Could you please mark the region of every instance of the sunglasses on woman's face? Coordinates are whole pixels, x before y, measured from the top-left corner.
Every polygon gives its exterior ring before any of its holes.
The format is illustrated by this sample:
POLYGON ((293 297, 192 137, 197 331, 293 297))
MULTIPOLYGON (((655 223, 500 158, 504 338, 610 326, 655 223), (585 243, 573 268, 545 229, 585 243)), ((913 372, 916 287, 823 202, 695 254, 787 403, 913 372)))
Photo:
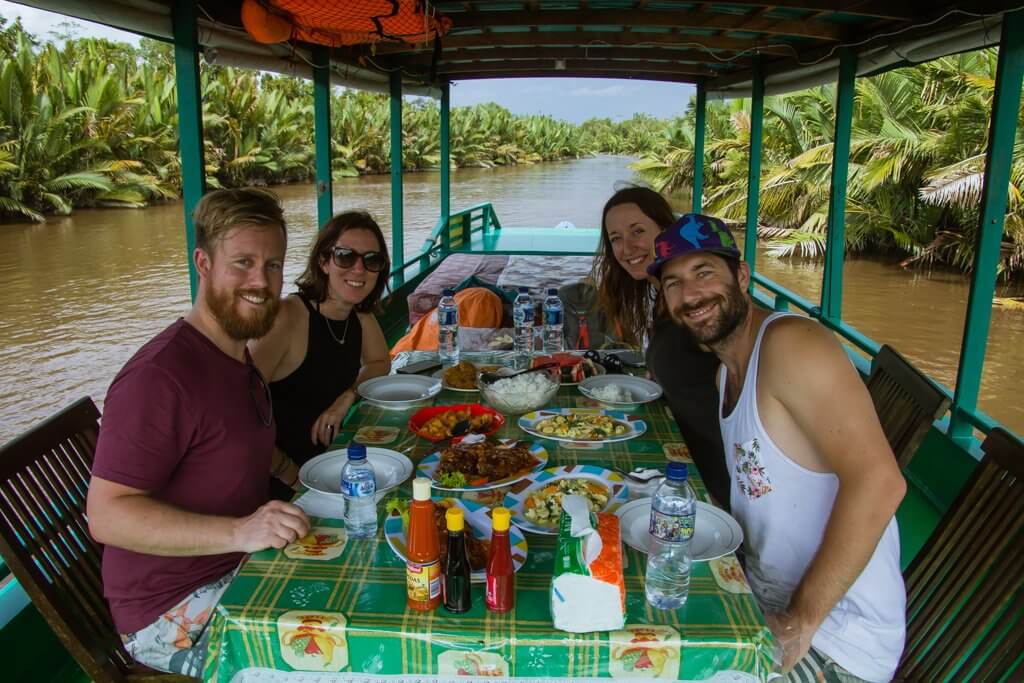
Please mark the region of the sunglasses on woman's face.
POLYGON ((349 248, 336 246, 332 248, 331 253, 335 265, 341 268, 351 268, 356 264, 357 260, 361 259, 364 267, 367 271, 374 272, 380 272, 385 269, 387 263, 386 258, 382 252, 374 251, 370 251, 363 253, 358 252, 349 248))

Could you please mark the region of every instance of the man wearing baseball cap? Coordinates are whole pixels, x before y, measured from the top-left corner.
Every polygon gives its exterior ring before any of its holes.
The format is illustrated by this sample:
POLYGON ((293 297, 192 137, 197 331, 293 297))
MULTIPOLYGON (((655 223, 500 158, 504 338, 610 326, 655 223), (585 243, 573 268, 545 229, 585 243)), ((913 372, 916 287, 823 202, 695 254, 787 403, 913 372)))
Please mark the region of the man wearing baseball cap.
POLYGON ((905 591, 900 570, 898 529, 894 516, 906 487, 864 385, 833 334, 814 321, 796 314, 774 313, 754 305, 748 292, 750 273, 727 226, 717 218, 687 213, 655 239, 655 259, 647 271, 660 280, 667 307, 674 322, 716 353, 721 361, 717 383, 720 391, 719 419, 731 483, 731 511, 744 529, 747 576, 783 652, 783 668, 792 680, 887 681, 894 676, 905 638, 905 591))

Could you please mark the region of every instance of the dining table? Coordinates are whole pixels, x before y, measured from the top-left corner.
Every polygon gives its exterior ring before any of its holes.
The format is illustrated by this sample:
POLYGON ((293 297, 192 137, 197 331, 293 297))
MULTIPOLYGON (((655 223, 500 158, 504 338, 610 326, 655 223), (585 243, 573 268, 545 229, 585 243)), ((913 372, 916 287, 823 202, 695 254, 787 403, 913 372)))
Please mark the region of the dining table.
MULTIPOLYGON (((272 549, 250 554, 216 608, 207 629, 207 654, 203 679, 225 683, 268 682, 512 680, 516 681, 591 680, 614 678, 729 681, 766 681, 773 672, 774 641, 735 554, 692 563, 688 599, 682 608, 664 611, 650 606, 644 593, 645 553, 624 545, 625 625, 620 630, 573 633, 555 629, 549 604, 557 536, 526 533, 526 558, 515 577, 515 607, 506 614, 485 610, 483 584, 473 583, 471 609, 464 614, 414 611, 406 607, 406 568, 383 534, 389 500, 411 498, 411 476, 378 502, 379 523, 376 538, 347 538, 341 514, 332 515, 322 492, 309 536, 281 550, 272 549)), ((628 472, 638 467, 665 469, 668 460, 689 462, 689 479, 699 501, 711 501, 665 401, 660 398, 615 416, 646 425, 643 434, 615 443, 569 443, 527 436, 519 427, 517 415, 510 415, 495 436, 540 443, 548 454, 548 466, 587 467, 628 472)), ((341 450, 354 441, 402 453, 416 465, 443 446, 419 437, 407 427, 413 410, 390 410, 362 401, 353 407, 331 447, 341 450)), ((562 384, 549 408, 605 409, 574 386, 562 384)), ((431 406, 480 402, 479 393, 444 390, 429 400, 431 406)), ((507 488, 462 494, 436 493, 465 497, 477 505, 500 506, 507 488)), ((510 352, 463 353, 477 363, 510 364, 510 352)), ((392 368, 431 357, 431 353, 414 351, 396 355, 392 368)), ((627 487, 631 498, 652 495, 649 487, 627 487)), ((630 482, 613 473, 611 479, 624 485, 630 482)))

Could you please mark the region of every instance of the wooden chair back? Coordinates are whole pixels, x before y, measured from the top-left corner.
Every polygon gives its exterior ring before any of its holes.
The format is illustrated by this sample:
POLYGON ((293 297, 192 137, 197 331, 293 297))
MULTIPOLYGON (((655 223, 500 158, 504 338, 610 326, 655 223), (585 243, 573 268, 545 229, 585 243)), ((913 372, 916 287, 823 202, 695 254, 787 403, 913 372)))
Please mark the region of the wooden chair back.
POLYGON ((124 650, 103 595, 101 575, 102 547, 91 538, 85 513, 86 497, 99 427, 99 411, 87 396, 0 448, 0 554, 43 617, 86 673, 95 681, 126 681, 168 676, 136 664, 124 650))
POLYGON ((903 681, 955 681, 1024 680, 1024 664, 1020 655, 1024 650, 1024 564, 1024 444, 997 427, 981 445, 985 455, 949 511, 905 573, 908 596, 908 620, 907 643, 896 678, 903 681))
POLYGON ((923 374, 916 369, 889 345, 883 345, 873 361, 867 385, 883 430, 901 468, 905 468, 913 457, 934 421, 945 413, 950 402, 944 393, 923 374))

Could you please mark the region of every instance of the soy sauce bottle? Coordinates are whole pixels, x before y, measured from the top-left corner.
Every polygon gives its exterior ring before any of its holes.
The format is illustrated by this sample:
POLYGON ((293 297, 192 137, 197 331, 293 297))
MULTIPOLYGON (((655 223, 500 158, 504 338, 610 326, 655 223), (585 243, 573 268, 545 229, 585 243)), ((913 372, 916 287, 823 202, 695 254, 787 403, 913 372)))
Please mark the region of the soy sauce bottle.
POLYGON ((448 536, 447 553, 443 571, 443 603, 446 610, 453 613, 465 613, 471 608, 470 575, 471 571, 466 544, 464 514, 462 508, 452 507, 446 511, 445 517, 448 536))

